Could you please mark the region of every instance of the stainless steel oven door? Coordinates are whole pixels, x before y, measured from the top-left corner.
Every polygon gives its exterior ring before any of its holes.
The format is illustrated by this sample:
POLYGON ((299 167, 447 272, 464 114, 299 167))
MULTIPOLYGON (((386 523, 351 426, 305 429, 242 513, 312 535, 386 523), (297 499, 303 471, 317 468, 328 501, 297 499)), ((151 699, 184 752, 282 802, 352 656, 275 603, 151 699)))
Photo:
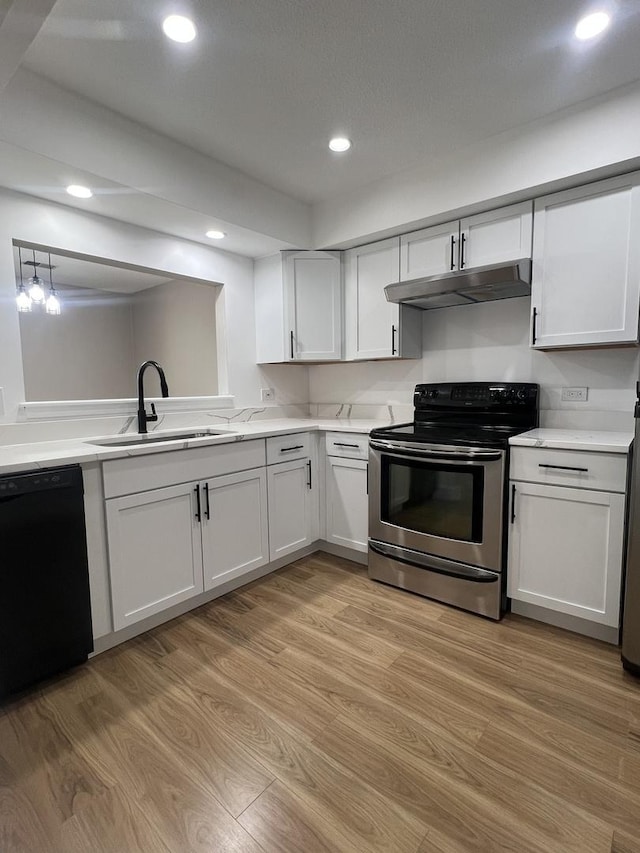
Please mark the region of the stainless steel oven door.
POLYGON ((502 569, 503 496, 505 468, 505 451, 497 449, 432 445, 377 439, 371 439, 370 446, 369 536, 375 540, 498 572, 502 569))

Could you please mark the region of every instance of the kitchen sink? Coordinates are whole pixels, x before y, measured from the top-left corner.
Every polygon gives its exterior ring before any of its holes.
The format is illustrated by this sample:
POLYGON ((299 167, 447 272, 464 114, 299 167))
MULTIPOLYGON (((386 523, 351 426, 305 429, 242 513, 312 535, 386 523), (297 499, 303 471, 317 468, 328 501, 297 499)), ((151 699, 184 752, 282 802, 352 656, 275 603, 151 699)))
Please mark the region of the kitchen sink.
POLYGON ((156 434, 152 433, 131 435, 127 437, 117 437, 86 442, 84 443, 106 447, 134 447, 146 444, 153 444, 161 442, 178 441, 213 436, 230 434, 230 431, 225 430, 201 429, 202 430, 176 433, 168 433, 156 434))

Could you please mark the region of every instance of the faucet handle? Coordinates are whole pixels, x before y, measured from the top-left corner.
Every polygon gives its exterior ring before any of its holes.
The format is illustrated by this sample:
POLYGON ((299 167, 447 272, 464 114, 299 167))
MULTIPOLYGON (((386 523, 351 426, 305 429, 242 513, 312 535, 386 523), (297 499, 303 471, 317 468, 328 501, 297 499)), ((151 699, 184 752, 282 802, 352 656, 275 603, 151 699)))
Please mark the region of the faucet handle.
POLYGON ((156 421, 158 420, 158 416, 156 412, 155 404, 152 402, 150 405, 152 414, 146 416, 147 421, 156 421))

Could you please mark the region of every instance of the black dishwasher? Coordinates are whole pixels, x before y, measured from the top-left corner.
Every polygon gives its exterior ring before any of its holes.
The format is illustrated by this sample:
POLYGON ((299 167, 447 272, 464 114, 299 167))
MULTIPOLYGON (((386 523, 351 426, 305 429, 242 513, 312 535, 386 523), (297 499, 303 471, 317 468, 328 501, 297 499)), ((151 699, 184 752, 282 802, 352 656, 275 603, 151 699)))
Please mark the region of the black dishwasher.
POLYGON ((82 474, 79 465, 0 477, 0 700, 5 698, 45 678, 86 660, 93 649, 82 474))

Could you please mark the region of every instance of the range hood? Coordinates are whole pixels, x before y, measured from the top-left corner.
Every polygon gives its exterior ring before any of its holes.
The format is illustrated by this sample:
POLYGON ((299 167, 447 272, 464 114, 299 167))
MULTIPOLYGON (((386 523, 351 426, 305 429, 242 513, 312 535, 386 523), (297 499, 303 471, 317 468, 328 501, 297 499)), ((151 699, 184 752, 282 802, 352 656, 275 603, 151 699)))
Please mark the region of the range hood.
POLYGON ((426 310, 531 295, 531 258, 527 258, 500 264, 479 267, 389 284, 384 288, 387 301, 395 303, 405 304, 426 310))

